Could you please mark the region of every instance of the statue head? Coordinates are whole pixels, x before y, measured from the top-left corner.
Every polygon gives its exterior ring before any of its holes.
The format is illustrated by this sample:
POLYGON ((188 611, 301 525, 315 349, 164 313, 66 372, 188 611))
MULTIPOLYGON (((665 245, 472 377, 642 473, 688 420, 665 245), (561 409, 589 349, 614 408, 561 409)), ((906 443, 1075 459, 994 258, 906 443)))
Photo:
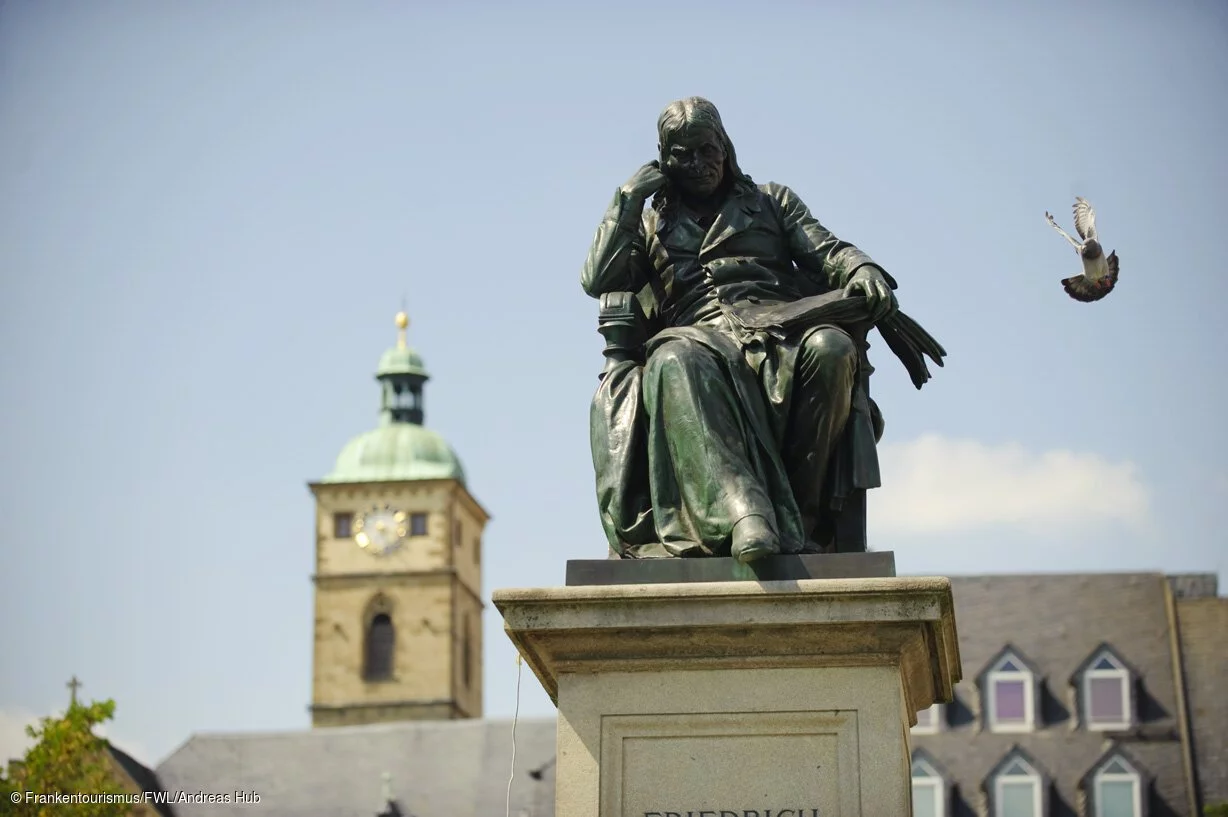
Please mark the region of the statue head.
POLYGON ((725 130, 717 108, 709 101, 700 97, 691 97, 670 103, 657 119, 661 168, 669 179, 685 196, 708 197, 732 186, 754 184, 738 166, 734 147, 725 130))

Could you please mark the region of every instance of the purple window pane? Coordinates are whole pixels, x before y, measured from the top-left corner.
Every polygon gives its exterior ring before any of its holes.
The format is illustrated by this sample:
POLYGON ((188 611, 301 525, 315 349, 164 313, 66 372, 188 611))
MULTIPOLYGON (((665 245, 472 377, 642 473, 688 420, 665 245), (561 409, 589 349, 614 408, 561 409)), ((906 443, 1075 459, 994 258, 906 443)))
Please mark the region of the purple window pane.
POLYGON ((1116 678, 1091 678, 1089 684, 1089 706, 1090 718, 1093 722, 1102 723, 1119 723, 1124 721, 1124 698, 1122 681, 1116 678))
POLYGON ((995 718, 999 722, 1025 722, 1025 682, 1012 680, 997 680, 994 685, 995 718))

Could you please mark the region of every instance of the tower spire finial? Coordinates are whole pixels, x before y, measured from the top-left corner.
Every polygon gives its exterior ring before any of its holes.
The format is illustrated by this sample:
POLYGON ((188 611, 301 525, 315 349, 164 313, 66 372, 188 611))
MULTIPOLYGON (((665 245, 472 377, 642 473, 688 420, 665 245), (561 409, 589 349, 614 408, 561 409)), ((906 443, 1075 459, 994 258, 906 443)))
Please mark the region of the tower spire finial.
POLYGON ((404 308, 395 316, 395 321, 398 328, 397 349, 405 349, 407 345, 407 328, 409 324, 409 319, 407 313, 404 308))

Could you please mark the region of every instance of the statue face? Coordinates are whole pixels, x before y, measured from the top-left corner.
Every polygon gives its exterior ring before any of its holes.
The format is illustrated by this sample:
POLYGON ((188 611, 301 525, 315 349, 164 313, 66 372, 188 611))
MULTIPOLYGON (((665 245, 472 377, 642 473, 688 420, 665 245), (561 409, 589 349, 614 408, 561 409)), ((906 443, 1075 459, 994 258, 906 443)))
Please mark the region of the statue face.
POLYGON ((717 190, 724 179, 726 154, 719 137, 711 130, 706 128, 692 128, 672 139, 666 147, 663 170, 670 179, 681 188, 685 196, 709 196, 717 190))

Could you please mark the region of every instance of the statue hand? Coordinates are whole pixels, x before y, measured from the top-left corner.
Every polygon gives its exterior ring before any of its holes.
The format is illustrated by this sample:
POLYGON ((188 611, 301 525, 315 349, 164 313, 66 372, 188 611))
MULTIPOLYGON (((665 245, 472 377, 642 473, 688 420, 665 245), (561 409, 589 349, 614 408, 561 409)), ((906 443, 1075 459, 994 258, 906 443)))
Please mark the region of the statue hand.
POLYGON ((844 296, 860 294, 866 296, 872 319, 876 322, 896 311, 898 304, 893 292, 878 267, 866 265, 856 271, 844 289, 844 296))
POLYGON ((646 199, 661 189, 666 184, 667 178, 660 169, 659 162, 654 160, 640 168, 621 188, 626 195, 642 199, 646 199))

